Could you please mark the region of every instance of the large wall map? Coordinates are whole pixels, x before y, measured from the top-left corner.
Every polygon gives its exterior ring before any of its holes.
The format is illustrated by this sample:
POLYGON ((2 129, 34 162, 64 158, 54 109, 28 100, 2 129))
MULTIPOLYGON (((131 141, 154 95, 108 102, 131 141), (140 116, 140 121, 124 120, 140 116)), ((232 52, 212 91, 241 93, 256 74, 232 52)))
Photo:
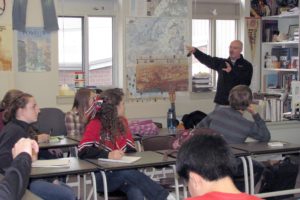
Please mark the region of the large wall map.
MULTIPOLYGON (((170 60, 174 59, 174 62, 178 63, 177 59, 181 59, 179 63, 185 68, 186 73, 184 73, 186 81, 188 78, 188 73, 187 60, 185 54, 185 47, 187 35, 187 20, 184 18, 172 18, 166 17, 162 18, 158 17, 144 17, 140 18, 136 17, 127 18, 126 29, 126 49, 125 53, 126 57, 127 75, 127 87, 131 98, 138 98, 159 97, 163 94, 161 92, 157 93, 158 88, 157 85, 152 89, 148 87, 145 93, 141 94, 141 90, 136 88, 137 84, 136 80, 140 80, 136 72, 138 67, 142 67, 142 65, 138 65, 138 60, 145 59, 153 60, 152 64, 154 64, 158 61, 163 59, 170 60)), ((159 63, 155 66, 167 67, 168 69, 169 76, 176 75, 176 70, 170 70, 174 64, 170 63, 161 65, 159 63)), ((163 87, 159 91, 167 91, 163 87)), ((166 68, 162 71, 166 72, 166 68)), ((138 70, 142 72, 142 69, 138 70)))

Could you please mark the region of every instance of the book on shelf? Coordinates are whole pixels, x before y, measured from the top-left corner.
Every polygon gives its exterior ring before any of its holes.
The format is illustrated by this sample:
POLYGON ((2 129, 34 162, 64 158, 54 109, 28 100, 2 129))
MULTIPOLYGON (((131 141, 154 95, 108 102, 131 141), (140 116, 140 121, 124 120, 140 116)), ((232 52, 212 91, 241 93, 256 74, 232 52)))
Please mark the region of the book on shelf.
POLYGON ((271 89, 275 89, 279 87, 278 82, 278 74, 276 73, 273 73, 265 75, 266 77, 266 84, 267 88, 271 89))
POLYGON ((133 156, 123 156, 122 158, 118 160, 114 159, 101 158, 97 159, 100 161, 109 162, 126 163, 133 163, 139 160, 140 158, 141 160, 141 157, 133 156))

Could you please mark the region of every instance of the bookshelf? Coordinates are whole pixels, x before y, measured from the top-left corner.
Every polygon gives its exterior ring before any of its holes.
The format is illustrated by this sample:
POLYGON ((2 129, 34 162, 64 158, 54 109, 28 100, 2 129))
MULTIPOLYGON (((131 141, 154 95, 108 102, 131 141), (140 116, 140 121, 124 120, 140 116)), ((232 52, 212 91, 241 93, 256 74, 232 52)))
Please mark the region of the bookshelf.
POLYGON ((260 90, 262 94, 279 95, 281 97, 264 97, 264 104, 267 104, 265 113, 266 117, 265 119, 269 121, 280 121, 283 112, 291 111, 291 100, 290 95, 286 95, 288 88, 293 80, 299 80, 299 28, 299 13, 294 14, 286 14, 275 16, 262 17, 261 26, 261 85, 260 90), (284 93, 287 97, 288 100, 282 101, 284 93))

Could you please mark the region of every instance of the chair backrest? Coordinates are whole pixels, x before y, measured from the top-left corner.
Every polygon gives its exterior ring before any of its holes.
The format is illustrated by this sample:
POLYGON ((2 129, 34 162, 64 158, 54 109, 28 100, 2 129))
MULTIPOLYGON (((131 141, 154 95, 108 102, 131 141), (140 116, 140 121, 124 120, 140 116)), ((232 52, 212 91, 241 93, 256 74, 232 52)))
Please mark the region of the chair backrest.
POLYGON ((67 132, 65 124, 65 113, 61 110, 57 108, 41 108, 40 111, 38 118, 38 119, 35 125, 38 129, 40 132, 49 133, 52 131, 51 135, 55 136, 60 135, 67 135, 67 132))
POLYGON ((142 138, 141 142, 143 147, 144 151, 149 151, 166 150, 171 149, 171 141, 174 140, 174 137, 169 135, 166 135, 162 136, 158 135, 156 136, 151 136, 142 138))

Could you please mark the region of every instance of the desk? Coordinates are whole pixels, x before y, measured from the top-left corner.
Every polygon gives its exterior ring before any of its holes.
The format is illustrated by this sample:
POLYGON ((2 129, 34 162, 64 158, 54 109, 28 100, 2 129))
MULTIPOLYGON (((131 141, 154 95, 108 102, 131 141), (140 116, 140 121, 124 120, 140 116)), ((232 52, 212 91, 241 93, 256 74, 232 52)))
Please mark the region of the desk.
MULTIPOLYGON (((296 144, 293 144, 284 142, 284 145, 281 147, 270 147, 267 142, 248 142, 250 143, 234 144, 229 144, 232 148, 245 151, 249 153, 250 154, 246 157, 248 161, 249 165, 250 173, 250 193, 254 195, 254 179, 253 164, 251 156, 257 155, 278 154, 290 153, 299 152, 300 150, 300 145, 296 144)), ((289 194, 293 194, 300 193, 300 188, 298 189, 293 189, 281 191, 257 194, 255 195, 262 198, 276 196, 284 195, 289 194)))
POLYGON ((81 135, 74 135, 70 136, 72 135, 67 135, 66 138, 76 141, 79 143, 81 140, 83 136, 81 135))
POLYGON ((239 149, 240 150, 245 151, 252 155, 273 154, 278 153, 285 153, 298 152, 300 149, 300 145, 296 144, 286 143, 288 142, 284 142, 283 141, 284 145, 280 147, 274 147, 268 146, 267 142, 247 142, 249 143, 235 144, 230 144, 231 147, 235 149, 239 149))
MULTIPOLYGON (((91 163, 84 160, 81 160, 77 158, 71 157, 67 157, 69 158, 64 158, 70 160, 70 166, 69 168, 59 167, 51 167, 47 168, 43 167, 38 168, 34 167, 32 168, 30 176, 32 178, 42 178, 60 176, 65 175, 82 174, 91 173, 93 186, 93 191, 94 199, 97 199, 96 183, 95 178, 94 171, 98 171, 98 167, 96 165, 92 164, 91 163)), ((86 197, 86 186, 84 186, 84 197, 86 197)))
MULTIPOLYGON (((88 161, 96 165, 97 165, 100 170, 103 179, 104 191, 104 196, 105 200, 108 200, 107 183, 105 172, 108 171, 119 170, 134 169, 152 167, 159 167, 170 166, 170 164, 173 168, 174 174, 176 174, 175 164, 177 159, 171 158, 170 157, 166 159, 165 160, 163 155, 155 152, 149 151, 143 151, 145 152, 140 152, 128 154, 126 155, 137 156, 141 157, 142 158, 133 163, 123 163, 100 161, 97 159, 87 159, 87 162, 88 161)), ((179 200, 179 196, 178 181, 177 177, 175 175, 176 195, 178 200, 179 200)))
POLYGON ((78 141, 73 140, 65 137, 65 138, 62 139, 58 142, 41 143, 39 143, 39 148, 41 149, 58 148, 69 147, 73 147, 78 145, 78 141))

